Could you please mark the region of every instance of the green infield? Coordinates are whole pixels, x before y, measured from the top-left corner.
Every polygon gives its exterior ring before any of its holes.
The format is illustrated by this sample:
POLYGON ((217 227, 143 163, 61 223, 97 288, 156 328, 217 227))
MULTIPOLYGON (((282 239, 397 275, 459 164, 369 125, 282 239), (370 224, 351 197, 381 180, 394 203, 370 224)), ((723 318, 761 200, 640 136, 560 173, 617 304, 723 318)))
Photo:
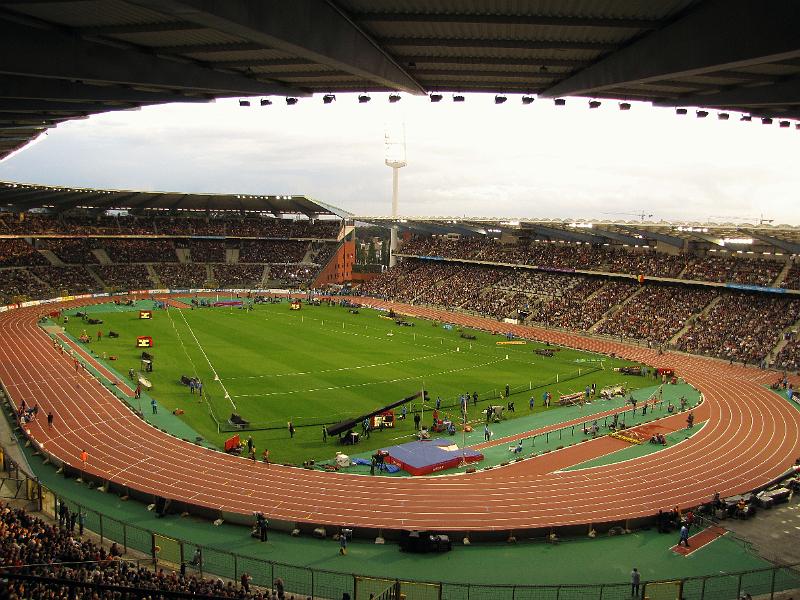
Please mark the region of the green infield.
POLYGON ((322 443, 322 425, 357 417, 427 389, 429 402, 413 401, 408 406, 408 419, 396 419, 396 428, 359 442, 359 452, 414 439, 413 412, 424 411, 423 423, 430 423, 430 412, 440 397, 442 415, 460 419, 459 394, 470 393, 469 420, 482 422, 485 407, 514 401, 517 412, 504 412, 506 420, 529 414, 529 397, 536 400, 535 412, 557 409, 558 395, 580 391, 594 383, 598 389, 624 382, 629 389, 651 384, 652 380, 622 375, 613 369, 632 362, 531 342, 517 345, 497 344, 508 341, 504 337, 406 317, 407 325, 398 325, 384 313, 361 308, 357 315, 342 306, 303 306, 301 310, 290 310, 288 303, 256 305, 252 312, 235 307, 153 310, 151 320, 139 319, 139 309, 153 307, 145 300, 130 308, 108 303, 80 310, 104 321, 101 325, 90 325, 70 311, 67 332, 77 340, 82 334, 92 340, 85 346, 125 379, 130 368, 140 372, 142 350, 153 355, 153 372, 141 373, 153 383, 150 393, 166 411, 183 411, 180 417, 204 438, 220 447, 231 434, 228 418, 235 412, 254 428, 243 435, 252 435, 259 455, 267 447, 272 461, 293 463, 331 458, 337 445, 335 438, 322 443), (199 378, 203 384, 202 398, 180 382, 182 376, 199 378), (152 337, 153 348, 136 347, 139 335, 152 337), (542 407, 542 395, 549 391, 555 400, 549 410, 542 407), (287 425, 290 420, 297 430, 291 439, 287 425), (552 356, 537 354, 536 350, 552 350, 552 356), (512 395, 503 399, 507 385, 512 395), (108 337, 111 330, 120 337, 108 337), (471 400, 477 391, 478 403, 471 400))

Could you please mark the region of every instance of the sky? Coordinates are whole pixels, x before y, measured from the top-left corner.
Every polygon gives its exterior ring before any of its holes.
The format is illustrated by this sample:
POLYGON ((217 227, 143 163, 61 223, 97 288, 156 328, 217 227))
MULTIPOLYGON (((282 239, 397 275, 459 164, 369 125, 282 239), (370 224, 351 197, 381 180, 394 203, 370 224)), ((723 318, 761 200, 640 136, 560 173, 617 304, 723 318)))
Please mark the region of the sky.
POLYGON ((454 104, 448 94, 439 104, 425 98, 404 95, 400 102, 389 105, 386 94, 372 94, 372 102, 360 105, 353 94, 338 94, 335 103, 324 105, 320 96, 302 98, 294 107, 275 97, 273 105, 240 107, 237 98, 202 104, 173 104, 99 115, 58 125, 36 143, 0 163, 0 179, 32 183, 103 188, 191 192, 306 195, 360 215, 390 215, 392 175, 385 163, 385 131, 405 131, 407 166, 400 171, 400 216, 506 217, 635 220, 706 221, 800 223, 800 130, 761 125, 760 119, 740 123, 738 113, 721 122, 713 110, 706 119, 676 115, 674 110, 634 102, 630 111, 620 111, 616 102, 604 101, 598 109, 589 109, 587 98, 569 98, 565 107, 556 107, 552 100, 538 99, 527 107, 512 95, 505 104, 495 105, 492 95, 467 94, 465 103, 454 104))

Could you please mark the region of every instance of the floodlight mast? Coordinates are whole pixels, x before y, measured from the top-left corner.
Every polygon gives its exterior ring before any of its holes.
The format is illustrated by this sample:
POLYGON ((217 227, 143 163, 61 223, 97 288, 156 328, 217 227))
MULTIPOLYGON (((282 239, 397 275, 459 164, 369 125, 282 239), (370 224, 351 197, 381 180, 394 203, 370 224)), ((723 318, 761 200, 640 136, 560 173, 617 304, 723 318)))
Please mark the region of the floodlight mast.
MULTIPOLYGON (((399 132, 395 126, 394 131, 387 125, 385 132, 385 164, 392 168, 393 175, 392 188, 392 207, 391 216, 395 221, 398 216, 399 188, 399 169, 407 165, 406 157, 405 130, 404 124, 399 128, 399 132)), ((390 234, 390 251, 389 266, 392 267, 397 263, 395 255, 399 245, 398 236, 398 228, 396 223, 391 225, 390 234)))

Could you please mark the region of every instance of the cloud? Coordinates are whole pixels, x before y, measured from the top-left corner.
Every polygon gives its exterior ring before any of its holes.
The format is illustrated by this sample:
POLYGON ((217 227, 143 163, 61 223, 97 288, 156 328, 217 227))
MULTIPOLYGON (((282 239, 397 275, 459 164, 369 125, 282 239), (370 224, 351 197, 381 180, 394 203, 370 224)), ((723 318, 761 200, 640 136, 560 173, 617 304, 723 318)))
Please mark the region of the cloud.
POLYGON ((335 104, 325 107, 318 98, 305 99, 292 108, 279 101, 272 106, 241 108, 235 99, 206 104, 169 105, 101 115, 60 125, 41 142, 0 164, 0 179, 79 186, 195 192, 306 194, 359 214, 386 214, 390 211, 391 171, 384 164, 384 131, 405 129, 408 166, 400 170, 401 212, 411 215, 442 215, 625 218, 644 212, 658 219, 684 220, 773 218, 778 222, 800 224, 795 198, 800 181, 795 165, 800 139, 795 132, 759 124, 675 116, 673 111, 635 103, 631 111, 620 112, 612 102, 590 111, 583 99, 569 99, 565 108, 545 100, 524 107, 513 98, 497 107, 489 96, 469 95, 465 104, 431 103, 425 98, 408 97, 393 106, 377 93, 369 105, 359 105, 354 97, 340 94, 335 104))

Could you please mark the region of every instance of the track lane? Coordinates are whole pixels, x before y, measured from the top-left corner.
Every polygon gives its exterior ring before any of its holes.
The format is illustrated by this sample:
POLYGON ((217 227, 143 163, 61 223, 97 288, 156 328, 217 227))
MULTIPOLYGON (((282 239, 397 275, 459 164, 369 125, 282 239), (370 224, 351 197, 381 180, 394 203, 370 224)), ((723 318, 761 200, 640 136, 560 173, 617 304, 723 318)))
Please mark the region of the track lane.
MULTIPOLYGON (((454 530, 515 530, 574 524, 609 522, 650 515, 674 505, 688 506, 707 501, 716 489, 725 495, 752 489, 785 471, 800 453, 800 413, 760 384, 778 377, 755 370, 725 365, 717 361, 673 353, 662 355, 644 348, 529 327, 513 326, 425 307, 393 305, 402 312, 483 329, 513 333, 598 352, 612 353, 658 366, 675 366, 683 377, 703 392, 710 422, 687 441, 646 457, 585 471, 555 472, 543 466, 549 455, 474 474, 417 479, 403 479, 336 474, 258 463, 205 449, 166 434, 148 425, 81 369, 76 375, 70 356, 61 354, 35 323, 41 308, 20 309, 0 314, 0 326, 6 343, 0 349, 0 375, 17 405, 22 398, 56 414, 55 428, 48 432, 45 420, 30 425, 31 436, 57 458, 74 466, 83 447, 90 453, 87 472, 139 490, 216 509, 246 514, 261 509, 273 519, 375 528, 430 528, 454 530)), ((369 300, 369 304, 386 307, 390 304, 369 300)))

